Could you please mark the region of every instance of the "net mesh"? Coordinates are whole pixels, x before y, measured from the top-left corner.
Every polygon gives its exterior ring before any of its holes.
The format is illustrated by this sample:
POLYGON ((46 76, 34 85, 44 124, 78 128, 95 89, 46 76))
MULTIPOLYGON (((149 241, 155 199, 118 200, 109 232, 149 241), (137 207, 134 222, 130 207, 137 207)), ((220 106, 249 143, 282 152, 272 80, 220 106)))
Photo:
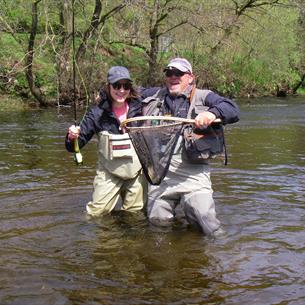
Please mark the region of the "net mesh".
POLYGON ((164 118, 156 117, 153 119, 147 119, 143 120, 135 118, 134 121, 126 123, 125 127, 131 139, 146 177, 151 184, 155 185, 159 185, 167 173, 174 150, 178 139, 183 127, 183 122, 171 120, 164 118))

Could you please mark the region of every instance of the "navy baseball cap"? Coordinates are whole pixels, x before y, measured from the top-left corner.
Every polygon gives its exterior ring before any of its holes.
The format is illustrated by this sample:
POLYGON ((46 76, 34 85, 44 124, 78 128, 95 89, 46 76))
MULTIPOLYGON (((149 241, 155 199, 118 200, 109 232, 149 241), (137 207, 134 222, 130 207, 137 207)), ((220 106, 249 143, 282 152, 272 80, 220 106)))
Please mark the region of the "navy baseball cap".
POLYGON ((128 81, 132 82, 128 69, 122 66, 114 66, 110 68, 107 75, 107 79, 110 84, 113 84, 118 81, 123 79, 130 80, 128 81))

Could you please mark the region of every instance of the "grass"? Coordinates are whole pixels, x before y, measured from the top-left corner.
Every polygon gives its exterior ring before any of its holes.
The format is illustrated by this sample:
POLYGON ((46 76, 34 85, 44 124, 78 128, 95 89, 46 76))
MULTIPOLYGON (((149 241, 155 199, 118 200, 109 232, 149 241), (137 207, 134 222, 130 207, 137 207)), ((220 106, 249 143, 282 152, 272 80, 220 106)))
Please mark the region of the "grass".
POLYGON ((0 93, 0 112, 14 111, 18 111, 31 109, 31 103, 20 98, 6 95, 1 95, 0 93))

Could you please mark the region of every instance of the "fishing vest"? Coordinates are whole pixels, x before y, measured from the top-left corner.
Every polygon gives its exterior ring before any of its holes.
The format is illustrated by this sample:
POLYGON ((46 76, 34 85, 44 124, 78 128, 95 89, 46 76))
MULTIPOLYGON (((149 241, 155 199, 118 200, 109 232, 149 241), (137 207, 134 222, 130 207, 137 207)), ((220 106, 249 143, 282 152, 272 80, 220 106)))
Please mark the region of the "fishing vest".
POLYGON ((137 175, 141 169, 141 165, 139 161, 131 141, 127 133, 123 134, 111 134, 106 131, 102 131, 98 133, 98 149, 99 153, 98 164, 98 169, 106 169, 108 172, 125 180, 131 179, 137 176, 137 175))
MULTIPOLYGON (((223 127, 222 124, 213 124, 205 128, 195 128, 194 125, 185 125, 182 132, 183 136, 182 147, 181 151, 182 159, 190 163, 206 163, 208 159, 212 159, 218 156, 224 157, 224 163, 227 164, 227 158, 225 144, 223 127)), ((143 115, 148 116, 157 116, 162 115, 162 107, 164 102, 165 96, 168 92, 166 88, 162 88, 151 97, 146 98, 143 102, 144 103, 143 110, 143 115)), ((205 105, 205 100, 208 94, 213 91, 196 89, 192 98, 187 117, 193 119, 200 113, 208 110, 209 107, 205 105)))

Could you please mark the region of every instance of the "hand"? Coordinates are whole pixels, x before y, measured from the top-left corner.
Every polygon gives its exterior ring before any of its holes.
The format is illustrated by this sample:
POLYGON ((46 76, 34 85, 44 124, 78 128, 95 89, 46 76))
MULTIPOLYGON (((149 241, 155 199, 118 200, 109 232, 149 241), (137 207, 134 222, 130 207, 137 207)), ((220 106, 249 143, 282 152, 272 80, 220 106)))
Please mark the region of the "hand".
POLYGON ((96 103, 99 103, 101 101, 101 97, 99 93, 96 93, 94 99, 96 103))
POLYGON ((203 112, 198 114, 196 118, 195 119, 195 126, 198 128, 202 127, 205 128, 209 126, 216 118, 215 114, 211 112, 207 111, 205 111, 203 112))
POLYGON ((73 140, 79 137, 80 131, 80 127, 78 126, 73 125, 69 127, 68 132, 68 138, 69 140, 73 140))

